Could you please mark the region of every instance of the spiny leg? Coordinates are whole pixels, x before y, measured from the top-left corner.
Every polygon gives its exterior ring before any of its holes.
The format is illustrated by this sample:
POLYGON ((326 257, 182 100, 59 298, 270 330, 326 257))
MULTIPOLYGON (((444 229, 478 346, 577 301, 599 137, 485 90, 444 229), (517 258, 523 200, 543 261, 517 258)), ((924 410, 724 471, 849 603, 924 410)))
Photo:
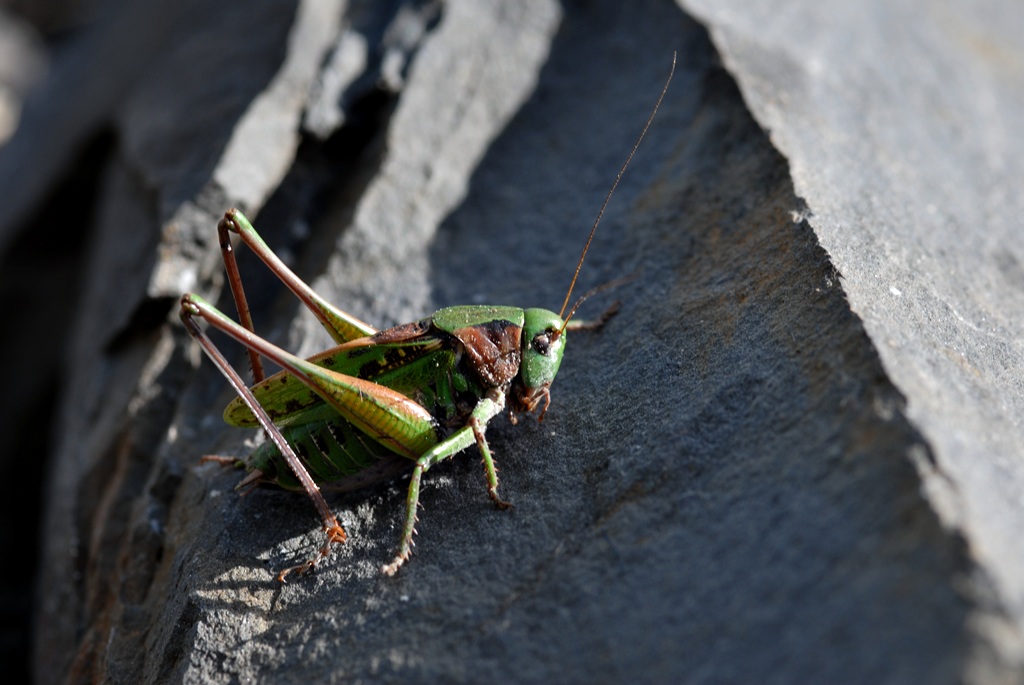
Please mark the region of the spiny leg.
POLYGON ((219 369, 249 408, 295 474, 320 515, 327 538, 318 555, 297 566, 279 572, 278 580, 284 582, 285 577, 292 571, 307 572, 328 555, 332 544, 344 542, 346 534, 327 504, 319 488, 281 433, 248 388, 243 380, 192 317, 203 312, 190 301, 187 294, 182 300, 180 315, 185 327, 219 369))
MULTIPOLYGON (((411 477, 406 502, 406 517, 398 552, 392 562, 382 567, 382 572, 392 577, 412 554, 419 501, 420 482, 424 473, 432 466, 452 456, 473 444, 477 429, 472 426, 474 422, 483 427, 495 416, 501 412, 504 406, 505 396, 494 390, 478 403, 471 416, 468 424, 422 455, 417 461, 411 477)), ((491 458, 488 451, 485 463, 491 458)), ((494 481, 495 489, 497 484, 495 474, 494 481)), ((494 461, 490 461, 491 469, 494 461)))
MULTIPOLYGON (((374 334, 376 329, 330 304, 320 296, 283 263, 263 240, 243 214, 236 209, 230 209, 217 226, 223 250, 226 243, 229 251, 225 253, 225 265, 229 272, 229 279, 233 279, 228 259, 234 262, 234 257, 230 253, 230 241, 226 233, 233 232, 239 235, 242 240, 318 319, 329 334, 339 344, 374 334)), ((238 290, 235 289, 235 281, 231 280, 233 292, 241 293, 241 281, 237 279, 238 290)), ((251 324, 242 319, 242 324, 251 331, 251 324)), ((237 266, 233 267, 237 277, 237 266)), ((236 293, 236 305, 239 300, 236 293)), ((243 317, 240 310, 239 317, 243 317)))
POLYGON ((392 562, 382 567, 382 572, 392 577, 411 555, 414 543, 413 538, 416 532, 415 525, 418 520, 419 493, 422 476, 431 466, 448 458, 472 444, 473 440, 471 428, 467 427, 457 432, 418 459, 411 476, 406 501, 406 517, 398 552, 392 562))
MULTIPOLYGON (((227 216, 218 223, 218 238, 222 254, 222 258, 238 316, 240 324, 254 334, 255 330, 234 251, 229 232, 231 225, 227 216)), ((265 378, 265 374, 260 356, 254 349, 247 350, 254 383, 258 383, 265 378)))
POLYGON ((511 503, 501 499, 497 492, 498 483, 497 470, 485 436, 486 423, 482 425, 475 417, 471 417, 469 423, 474 435, 478 448, 482 454, 488 486, 488 494, 498 508, 504 510, 514 508, 511 503))

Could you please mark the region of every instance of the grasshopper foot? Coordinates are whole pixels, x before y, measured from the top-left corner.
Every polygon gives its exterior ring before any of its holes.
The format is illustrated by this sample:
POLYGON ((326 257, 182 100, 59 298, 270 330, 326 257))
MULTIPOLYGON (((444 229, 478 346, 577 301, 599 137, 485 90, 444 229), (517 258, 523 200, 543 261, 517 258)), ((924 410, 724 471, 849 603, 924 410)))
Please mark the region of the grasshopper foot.
POLYGON ((492 489, 488 488, 488 494, 494 503, 499 510, 510 510, 514 509, 514 505, 512 503, 502 499, 499 496, 496 489, 492 489))
POLYGON ((388 576, 394 576, 407 559, 411 556, 411 551, 407 551, 407 552, 397 555, 392 562, 382 567, 382 572, 388 576))
POLYGON ((386 576, 394 576, 405 562, 411 557, 414 544, 411 534, 408 539, 403 541, 399 548, 399 552, 391 563, 384 565, 381 570, 386 576))
POLYGON ((277 580, 282 584, 286 582, 286 577, 293 572, 303 575, 315 568, 318 563, 329 556, 333 545, 345 542, 347 536, 343 528, 336 521, 331 525, 324 528, 327 535, 327 540, 320 549, 318 555, 307 560, 301 564, 283 569, 277 576, 277 580))

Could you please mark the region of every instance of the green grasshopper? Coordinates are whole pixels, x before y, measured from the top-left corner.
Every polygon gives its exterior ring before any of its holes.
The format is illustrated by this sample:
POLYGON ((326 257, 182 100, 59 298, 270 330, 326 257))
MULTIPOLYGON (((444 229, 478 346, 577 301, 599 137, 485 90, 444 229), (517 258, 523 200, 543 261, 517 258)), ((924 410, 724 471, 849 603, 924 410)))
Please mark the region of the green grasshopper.
POLYGON ((512 507, 498 495, 497 470, 484 433, 490 420, 506 410, 513 424, 519 415, 538 411, 541 422, 550 403, 550 386, 561 364, 569 330, 598 329, 615 312, 615 305, 593 322, 572 321, 575 311, 592 292, 582 297, 565 313, 584 260, 605 209, 662 102, 675 69, 674 55, 672 69, 651 114, 601 206, 558 314, 545 309, 498 306, 457 306, 445 308, 422 320, 379 331, 325 301, 280 261, 239 210, 229 210, 217 226, 224 264, 240 323, 234 321, 200 296, 189 292, 181 298, 180 316, 186 328, 239 394, 223 413, 228 425, 262 428, 269 439, 251 453, 240 489, 266 484, 305 492, 317 509, 327 538, 316 556, 277 574, 282 583, 290 572, 306 573, 329 555, 333 544, 344 542, 347 535, 326 502, 319 486, 341 484, 348 490, 385 479, 412 468, 401 539, 395 558, 381 570, 393 576, 412 554, 421 478, 432 466, 475 444, 482 455, 489 496, 500 510, 512 507), (232 232, 242 240, 318 319, 338 345, 307 359, 298 358, 255 334, 232 244, 232 232), (197 323, 196 317, 247 347, 255 385, 249 387, 197 323), (261 355, 279 365, 283 370, 266 378, 261 355))

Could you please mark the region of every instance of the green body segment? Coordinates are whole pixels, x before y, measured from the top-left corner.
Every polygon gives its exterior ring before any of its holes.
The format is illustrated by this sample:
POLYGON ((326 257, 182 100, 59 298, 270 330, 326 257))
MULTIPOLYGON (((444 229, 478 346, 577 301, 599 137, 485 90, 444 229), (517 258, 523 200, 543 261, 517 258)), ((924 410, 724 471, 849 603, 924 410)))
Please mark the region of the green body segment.
MULTIPOLYGON (((323 405, 320 413, 329 414, 325 418, 317 419, 282 429, 282 434, 295 451, 315 481, 323 485, 340 482, 349 477, 369 471, 379 464, 394 457, 394 453, 385 446, 374 441, 333 412, 327 405, 323 405)), ((255 449, 248 459, 249 470, 257 469, 263 474, 261 480, 272 483, 285 489, 298 491, 302 489, 301 483, 287 466, 273 442, 267 441, 255 449)))
POLYGON ((499 321, 506 321, 520 328, 524 327, 525 311, 520 308, 505 306, 463 305, 445 308, 438 311, 431 318, 432 324, 439 329, 449 333, 468 327, 484 325, 499 321))

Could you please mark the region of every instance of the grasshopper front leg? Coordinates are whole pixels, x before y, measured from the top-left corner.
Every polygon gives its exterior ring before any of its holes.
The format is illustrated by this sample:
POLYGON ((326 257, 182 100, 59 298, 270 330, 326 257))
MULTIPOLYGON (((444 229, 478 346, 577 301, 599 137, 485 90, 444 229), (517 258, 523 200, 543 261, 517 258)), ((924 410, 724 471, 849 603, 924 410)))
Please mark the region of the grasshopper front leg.
POLYGON ((392 562, 382 567, 382 572, 392 577, 411 555, 414 544, 415 524, 418 519, 417 513, 421 480, 424 473, 434 465, 447 459, 477 442, 484 458, 488 481, 488 490, 495 502, 503 509, 512 506, 498 498, 496 470, 484 437, 484 431, 488 422, 495 416, 502 412, 505 404, 505 395, 496 389, 492 389, 474 408, 468 424, 422 455, 417 461, 410 480, 406 503, 406 518, 397 555, 392 562))

